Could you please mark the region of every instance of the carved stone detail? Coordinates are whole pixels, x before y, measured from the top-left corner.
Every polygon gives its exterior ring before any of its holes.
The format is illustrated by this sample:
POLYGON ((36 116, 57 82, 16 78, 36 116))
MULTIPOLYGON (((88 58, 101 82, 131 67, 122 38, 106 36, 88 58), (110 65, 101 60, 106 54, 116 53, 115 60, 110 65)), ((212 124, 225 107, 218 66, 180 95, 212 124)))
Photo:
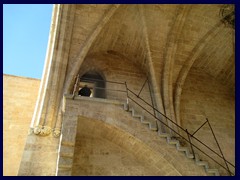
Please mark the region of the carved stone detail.
POLYGON ((226 25, 226 26, 231 27, 234 29, 235 29, 235 6, 230 4, 226 4, 228 5, 223 5, 220 10, 221 21, 226 25))
POLYGON ((52 136, 57 138, 59 137, 61 133, 61 129, 60 128, 56 128, 52 129, 52 128, 48 126, 44 126, 39 125, 39 126, 34 127, 36 128, 30 128, 28 133, 29 135, 33 134, 43 136, 47 136, 51 134, 52 132, 52 136))
POLYGON ((40 126, 40 125, 34 128, 34 134, 42 136, 46 136, 50 134, 51 134, 52 130, 52 128, 47 126, 40 126))
POLYGON ((52 135, 55 137, 59 137, 61 133, 61 129, 57 128, 53 129, 52 135))

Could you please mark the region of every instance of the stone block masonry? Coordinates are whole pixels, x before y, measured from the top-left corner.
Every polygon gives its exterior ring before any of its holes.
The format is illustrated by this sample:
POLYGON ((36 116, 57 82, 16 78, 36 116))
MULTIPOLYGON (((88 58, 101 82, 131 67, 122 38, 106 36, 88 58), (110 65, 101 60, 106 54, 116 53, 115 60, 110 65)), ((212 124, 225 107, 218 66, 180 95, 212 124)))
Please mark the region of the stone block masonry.
POLYGON ((19 167, 26 140, 34 109, 37 98, 40 81, 39 79, 35 79, 23 77, 14 76, 5 74, 3 74, 3 135, 4 133, 3 140, 3 175, 10 176, 16 176, 18 172, 19 167))
MULTIPOLYGON (((68 135, 70 140, 75 138, 74 147, 74 155, 72 156, 73 162, 65 160, 67 158, 60 155, 59 160, 61 163, 61 168, 58 175, 162 175, 160 176, 172 175, 176 176, 183 175, 206 175, 205 171, 200 167, 195 165, 194 162, 188 159, 181 153, 176 150, 174 146, 168 145, 166 141, 157 136, 157 133, 149 130, 147 126, 141 124, 138 120, 131 117, 130 113, 123 110, 123 105, 115 101, 93 98, 77 97, 73 100, 66 98, 66 106, 63 124, 69 124, 64 127, 66 128, 71 127, 71 120, 74 116, 78 117, 77 132, 75 135, 75 131, 68 131, 73 133, 68 135), (64 164, 70 168, 64 170, 62 164, 64 164)), ((72 151, 72 149, 66 148, 65 144, 69 144, 65 142, 61 144, 60 150, 60 154, 64 154, 68 151, 72 151)), ((75 124, 75 119, 72 123, 75 124)))

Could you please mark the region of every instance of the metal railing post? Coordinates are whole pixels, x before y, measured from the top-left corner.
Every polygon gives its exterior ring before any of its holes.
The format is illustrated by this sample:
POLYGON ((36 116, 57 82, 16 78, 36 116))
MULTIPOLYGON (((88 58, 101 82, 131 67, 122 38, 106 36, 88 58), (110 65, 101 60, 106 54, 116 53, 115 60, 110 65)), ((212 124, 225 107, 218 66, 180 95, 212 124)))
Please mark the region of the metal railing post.
MULTIPOLYGON (((162 124, 170 130, 174 132, 184 139, 185 140, 191 144, 192 148, 194 147, 195 148, 201 152, 212 160, 219 165, 225 169, 231 176, 232 174, 235 175, 228 169, 230 168, 227 168, 214 159, 209 155, 199 148, 194 144, 177 132, 173 129, 167 124, 165 123, 160 119, 155 116, 141 105, 138 103, 133 99, 129 96, 128 97, 128 98, 139 106, 152 116, 162 123, 162 124)), ((190 136, 199 142, 213 152, 221 158, 223 159, 223 157, 217 153, 208 146, 192 135, 188 133, 190 136)), ((172 122, 174 124, 180 129, 186 132, 186 130, 181 127, 159 111, 155 108, 154 109, 155 111, 159 113, 168 120, 172 122)), ((140 99, 145 103, 150 106, 151 106, 150 104, 140 97, 137 98, 140 99)), ((128 89, 128 91, 137 97, 137 96, 132 90, 128 89)), ((225 162, 225 163, 229 163, 231 165, 235 168, 235 166, 233 165, 224 158, 225 162)), ((206 122, 201 126, 201 127, 196 130, 193 134, 195 134, 206 122)), ((195 153, 194 156, 196 157, 195 153)), ((192 150, 193 152, 193 149, 192 150)))
POLYGON ((193 135, 204 126, 207 122, 207 121, 201 125, 191 136, 195 136, 193 135))
POLYGON ((74 100, 75 93, 77 88, 77 85, 79 81, 79 73, 76 78, 75 85, 74 83, 74 88, 72 98, 74 100))
POLYGON ((206 119, 208 123, 212 133, 216 142, 221 154, 226 166, 228 170, 228 172, 231 176, 231 172, 229 168, 225 158, 219 144, 213 130, 207 117, 206 119))
MULTIPOLYGON (((193 154, 193 158, 196 158, 196 153, 195 155, 194 149, 195 147, 195 150, 199 150, 201 152, 216 163, 226 170, 230 175, 234 175, 235 174, 230 171, 229 166, 230 165, 235 168, 233 164, 226 160, 215 135, 208 119, 206 117, 206 122, 203 123, 198 129, 193 132, 195 133, 190 134, 187 129, 185 129, 179 125, 174 122, 154 107, 154 101, 153 96, 150 85, 150 81, 147 78, 142 87, 138 95, 128 88, 127 82, 121 82, 107 81, 105 82, 120 84, 122 85, 125 84, 126 91, 122 90, 108 89, 108 90, 112 91, 116 91, 125 93, 126 92, 126 101, 127 99, 126 107, 128 111, 130 106, 129 105, 131 99, 131 103, 134 103, 140 107, 144 110, 154 118, 156 119, 156 125, 158 130, 166 127, 167 128, 171 131, 172 131, 178 135, 190 144, 190 147, 193 154), (198 138, 194 137, 194 136, 207 122, 216 142, 221 154, 221 155, 199 140, 198 138), (223 163, 221 163, 221 164, 213 158, 212 159, 211 155, 206 153, 193 143, 192 140, 197 141, 213 152, 215 154, 219 156, 225 163, 225 167, 223 163), (139 96, 143 89, 147 81, 148 81, 148 85, 151 99, 151 104, 147 102, 139 96), (188 138, 186 138, 180 134, 168 124, 168 121, 178 127, 178 129, 185 131, 187 134, 188 138), (140 104, 132 98, 132 95, 138 99, 139 99, 146 104, 140 104), (146 105, 150 106, 153 110, 153 114, 150 109, 151 108, 146 108, 146 105), (166 118, 166 122, 164 122, 164 118, 166 118), (158 116, 161 115, 161 118, 158 116)), ((74 99, 77 89, 79 81, 81 81, 80 78, 79 73, 75 78, 75 82, 73 90, 72 99, 74 99)), ((93 83, 95 79, 89 79, 89 78, 85 80, 92 81, 93 83)), ((97 89, 106 89, 106 88, 97 87, 99 88, 97 89)), ((96 79, 96 81, 101 81, 103 80, 98 80, 96 79)))
POLYGON ((191 140, 190 135, 187 129, 186 128, 186 132, 188 136, 188 138, 191 148, 193 155, 193 159, 195 159, 195 152, 194 152, 191 140))
POLYGON ((138 98, 141 92, 142 92, 143 88, 148 80, 148 79, 147 77, 142 87, 137 96, 138 98))
MULTIPOLYGON (((154 107, 153 97, 152 97, 151 89, 150 89, 150 82, 148 81, 149 92, 150 92, 151 102, 152 102, 152 108, 153 108, 153 112, 155 117, 156 117, 155 107, 154 107)), ((147 79, 148 80, 148 79, 147 79)))

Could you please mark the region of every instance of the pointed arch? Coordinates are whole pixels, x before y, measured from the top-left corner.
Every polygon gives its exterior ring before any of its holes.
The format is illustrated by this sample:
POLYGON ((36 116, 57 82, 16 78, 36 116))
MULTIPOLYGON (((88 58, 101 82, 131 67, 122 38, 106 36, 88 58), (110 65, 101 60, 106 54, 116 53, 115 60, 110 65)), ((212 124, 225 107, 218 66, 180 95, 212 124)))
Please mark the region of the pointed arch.
POLYGON ((105 85, 106 87, 105 78, 102 74, 95 70, 91 70, 86 72, 82 75, 80 75, 80 86, 81 84, 83 85, 87 83, 91 85, 92 93, 92 97, 101 98, 106 98, 105 85))
POLYGON ((69 74, 67 75, 63 90, 64 93, 68 93, 74 83, 74 78, 77 74, 80 66, 88 53, 89 50, 91 46, 96 39, 99 34, 104 27, 114 14, 119 7, 121 5, 113 5, 100 22, 97 26, 93 32, 89 37, 84 45, 80 50, 73 66, 73 68, 69 74))
MULTIPOLYGON (((162 90, 163 96, 162 94, 163 99, 163 103, 166 116, 173 120, 174 121, 176 121, 175 116, 173 102, 173 86, 172 77, 173 73, 172 73, 174 65, 174 62, 176 54, 178 43, 177 43, 185 23, 185 21, 192 7, 188 5, 184 5, 186 6, 180 7, 180 5, 177 11, 177 15, 174 24, 171 29, 168 35, 168 40, 166 46, 166 52, 164 56, 165 60, 162 82, 163 82, 162 90)), ((170 126, 173 124, 169 124, 170 126)))
POLYGON ((176 118, 176 123, 179 125, 181 125, 180 118, 180 102, 182 90, 182 88, 185 82, 187 76, 193 64, 202 50, 205 46, 207 41, 208 41, 216 35, 221 29, 219 27, 223 24, 220 22, 218 22, 215 26, 204 35, 202 39, 200 39, 200 40, 193 49, 181 70, 177 79, 176 84, 176 90, 174 94, 174 99, 175 99, 174 103, 174 107, 176 118))

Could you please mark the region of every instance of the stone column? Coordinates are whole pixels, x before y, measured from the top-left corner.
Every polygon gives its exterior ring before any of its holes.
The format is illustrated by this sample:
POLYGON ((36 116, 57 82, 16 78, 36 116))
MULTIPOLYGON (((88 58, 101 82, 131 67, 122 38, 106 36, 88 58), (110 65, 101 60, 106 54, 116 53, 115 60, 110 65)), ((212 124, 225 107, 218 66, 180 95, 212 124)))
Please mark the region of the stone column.
POLYGON ((51 26, 47 53, 41 82, 38 97, 36 104, 34 113, 30 127, 30 133, 27 138, 19 170, 17 175, 55 175, 57 167, 57 163, 59 144, 60 138, 54 138, 60 136, 60 129, 55 129, 55 123, 59 117, 59 112, 61 100, 63 97, 63 86, 66 74, 66 69, 68 62, 68 58, 71 36, 75 12, 75 5, 54 5, 53 9, 51 26), (52 136, 47 136, 53 133, 52 136))
POLYGON ((63 86, 66 74, 66 70, 68 62, 68 58, 71 36, 74 21, 75 9, 75 5, 54 5, 49 39, 48 46, 45 63, 40 86, 39 93, 35 109, 30 128, 30 132, 39 135, 45 136, 51 134, 53 131, 53 135, 58 137, 60 134, 60 130, 55 128, 55 124, 57 120, 61 115, 61 113, 59 117, 59 111, 61 107, 60 103, 63 96, 63 86))

